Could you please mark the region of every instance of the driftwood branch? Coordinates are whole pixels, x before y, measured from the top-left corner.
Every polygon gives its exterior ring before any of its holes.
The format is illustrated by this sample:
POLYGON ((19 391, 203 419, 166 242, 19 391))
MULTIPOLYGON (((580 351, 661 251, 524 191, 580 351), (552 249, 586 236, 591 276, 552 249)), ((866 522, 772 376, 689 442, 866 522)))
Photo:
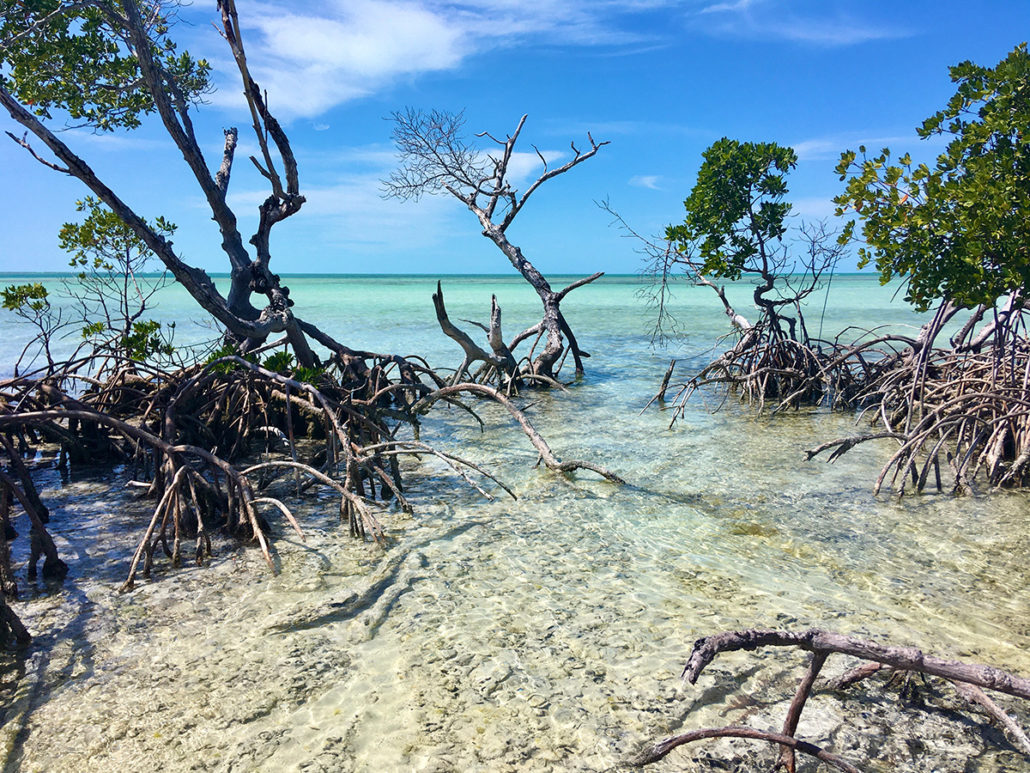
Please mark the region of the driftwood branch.
POLYGON ((802 711, 823 665, 830 654, 844 654, 867 661, 830 684, 836 688, 847 686, 868 677, 885 665, 900 671, 934 675, 950 680, 962 697, 981 707, 1005 728, 1017 747, 1030 757, 1030 741, 1020 726, 983 692, 982 687, 1030 700, 1030 680, 988 665, 972 664, 927 655, 917 648, 886 645, 818 629, 798 631, 752 629, 719 633, 696 640, 683 672, 683 677, 693 684, 708 665, 722 652, 749 651, 768 646, 793 647, 811 652, 812 659, 792 701, 781 734, 733 726, 698 730, 669 738, 649 746, 631 762, 639 767, 661 759, 678 746, 707 738, 722 737, 756 738, 778 744, 782 749, 776 766, 795 771, 794 753, 799 751, 815 757, 841 770, 857 771, 850 763, 794 737, 802 711))
POLYGON ((884 664, 897 669, 914 671, 960 681, 1030 700, 1030 680, 987 665, 970 664, 927 655, 917 648, 890 646, 818 629, 795 632, 791 631, 754 629, 744 631, 726 632, 698 639, 683 672, 683 676, 693 684, 703 670, 720 653, 742 650, 749 651, 765 646, 795 647, 812 652, 838 653, 884 664))

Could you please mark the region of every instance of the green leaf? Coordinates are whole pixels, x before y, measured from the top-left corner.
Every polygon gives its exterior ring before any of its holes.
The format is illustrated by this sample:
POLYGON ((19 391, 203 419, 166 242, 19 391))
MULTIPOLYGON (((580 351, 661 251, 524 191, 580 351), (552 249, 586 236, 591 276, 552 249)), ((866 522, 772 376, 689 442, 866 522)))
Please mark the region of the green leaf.
POLYGON ((923 139, 940 134, 951 137, 933 165, 919 164, 913 169, 907 152, 892 166, 888 148, 872 163, 855 164, 855 154, 847 150, 838 169, 846 191, 834 199, 841 211, 850 207, 860 215, 866 248, 861 251, 862 267, 874 261, 883 281, 899 278, 907 279, 908 300, 923 311, 945 297, 962 306, 993 305, 999 297, 1025 287, 1030 273, 1030 160, 1030 60, 1026 44, 1019 45, 992 69, 966 61, 950 69, 957 89, 944 108, 925 120, 916 133, 923 139))

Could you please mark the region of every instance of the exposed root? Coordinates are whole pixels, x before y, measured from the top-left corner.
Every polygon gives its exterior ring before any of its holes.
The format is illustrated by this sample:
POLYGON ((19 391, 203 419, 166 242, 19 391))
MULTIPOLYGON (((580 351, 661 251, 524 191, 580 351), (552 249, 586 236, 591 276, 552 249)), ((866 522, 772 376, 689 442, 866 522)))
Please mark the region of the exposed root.
POLYGON ((950 479, 949 493, 969 493, 979 478, 991 487, 1023 487, 1030 481, 1030 348, 1022 300, 1014 295, 983 329, 977 332, 975 324, 984 318, 987 310, 977 309, 945 350, 933 346, 946 322, 955 314, 948 304, 943 305, 909 350, 884 359, 872 373, 855 400, 869 408, 874 421, 884 430, 831 441, 808 451, 809 458, 831 449, 830 462, 860 444, 883 438, 893 438, 899 445, 874 483, 877 493, 886 483, 901 497, 909 487, 920 492, 929 487, 944 492, 946 479, 950 479))
MULTIPOLYGON (((189 543, 194 544, 192 560, 201 565, 211 554, 211 532, 219 530, 257 544, 271 570, 276 571, 265 514, 276 512, 303 538, 301 525, 281 495, 256 494, 276 478, 292 474, 296 496, 314 484, 330 487, 338 494, 340 515, 353 536, 386 545, 385 531, 377 515, 391 503, 410 513, 399 462, 401 456, 433 455, 488 500, 493 497, 480 481, 491 481, 514 498, 514 492, 494 475, 468 459, 436 449, 418 439, 419 418, 441 399, 463 406, 456 396, 465 392, 500 402, 514 416, 548 468, 561 473, 587 468, 614 482, 623 482, 616 474, 588 461, 562 461, 504 393, 482 384, 461 383, 432 389, 418 379, 428 374, 437 385, 446 382, 419 364, 389 356, 355 352, 337 346, 335 360, 323 369, 289 372, 290 357, 275 353, 262 364, 232 353, 172 374, 126 361, 120 368, 108 365, 109 379, 95 379, 86 360, 0 383, 0 455, 7 461, 0 471, 0 505, 14 497, 31 519, 32 558, 28 569, 33 577, 38 556, 45 556, 43 576, 61 578, 68 571, 44 525, 48 516, 21 456, 48 443, 57 445, 71 462, 109 459, 127 464, 133 485, 142 488, 157 501, 131 560, 123 590, 131 589, 140 573, 148 577, 160 551, 177 567, 189 543), (415 439, 397 437, 401 427, 413 429, 415 439)), ((10 574, 9 561, 1 561, 0 581, 10 574)))
MULTIPOLYGON (((47 443, 56 443, 71 462, 110 459, 127 463, 135 482, 144 484, 157 503, 131 562, 124 589, 132 588, 138 570, 148 576, 159 548, 178 566, 187 540, 195 540, 195 562, 202 563, 211 551, 210 533, 217 528, 257 543, 269 565, 274 567, 265 522, 257 507, 273 507, 296 531, 301 529, 289 507, 276 497, 254 495, 260 478, 273 467, 289 470, 299 477, 333 487, 341 495, 341 515, 354 535, 384 541, 384 531, 373 511, 389 500, 408 510, 396 453, 405 447, 394 437, 400 426, 416 422, 410 407, 428 389, 418 382, 409 364, 382 357, 371 368, 363 367, 355 355, 302 381, 234 354, 174 374, 128 366, 112 370, 110 380, 97 380, 84 371, 88 361, 73 364, 65 370, 24 376, 0 383, 0 451, 7 471, 0 469, 0 495, 15 497, 32 522, 30 575, 34 575, 37 555, 45 555, 44 576, 56 577, 67 572, 44 525, 48 516, 20 455, 47 443), (234 461, 262 449, 285 457, 240 469, 234 461), (73 396, 63 385, 87 384, 73 396), (400 374, 400 382, 390 384, 390 371, 400 374)), ((444 455, 452 468, 482 470, 454 455, 444 455)), ((420 451, 433 452, 426 444, 416 444, 420 451)))
POLYGON ((549 387, 566 390, 558 378, 567 356, 571 351, 577 375, 583 373, 583 359, 591 356, 583 351, 558 305, 570 291, 587 284, 603 276, 603 271, 576 281, 557 293, 550 293, 553 308, 546 312, 544 320, 518 334, 508 344, 504 341, 501 324, 501 309, 495 296, 491 296, 491 309, 489 326, 469 319, 465 321, 485 331, 490 352, 476 342, 449 319, 445 306, 441 283, 437 282, 437 289, 432 298, 441 330, 461 347, 464 357, 449 383, 455 384, 463 381, 495 386, 509 395, 516 394, 526 385, 549 387), (535 340, 528 354, 520 360, 513 353, 520 344, 535 336, 535 340), (549 335, 545 352, 534 359, 536 343, 549 330, 549 335), (567 348, 560 340, 563 334, 568 340, 567 348), (472 366, 480 362, 481 366, 473 371, 472 366))

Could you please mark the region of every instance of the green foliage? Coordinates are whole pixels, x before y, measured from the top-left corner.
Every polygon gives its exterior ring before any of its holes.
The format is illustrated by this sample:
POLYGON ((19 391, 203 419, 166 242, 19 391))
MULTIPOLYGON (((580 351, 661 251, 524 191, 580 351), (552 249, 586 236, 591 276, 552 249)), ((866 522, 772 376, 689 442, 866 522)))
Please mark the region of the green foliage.
MULTIPOLYGON (((139 127, 141 116, 155 111, 152 95, 144 87, 137 57, 125 40, 117 4, 104 0, 73 2, 69 0, 0 0, 0 83, 42 118, 51 118, 54 111, 65 111, 74 121, 82 121, 96 130, 139 127)), ((138 3, 147 27, 152 57, 169 75, 169 83, 160 84, 184 102, 194 101, 207 90, 210 67, 205 60, 195 60, 187 53, 180 53, 167 35, 176 4, 151 0, 138 3)))
POLYGON ((317 367, 308 367, 298 366, 293 373, 293 378, 298 381, 310 384, 316 384, 322 380, 326 374, 326 369, 317 367))
MULTIPOLYGON (((853 210, 862 221, 861 233, 867 245, 860 250, 860 267, 874 261, 883 283, 895 278, 907 278, 907 300, 923 311, 944 297, 960 305, 992 304, 1000 297, 1030 283, 1030 57, 1023 43, 992 69, 965 62, 949 70, 958 89, 945 108, 927 119, 916 132, 923 140, 940 134, 953 138, 933 166, 913 163, 908 153, 893 161, 889 148, 870 158, 864 147, 843 153, 837 171, 846 182, 845 192, 834 199, 840 215, 853 210)), ((853 237, 856 220, 848 222, 841 239, 853 237)))
POLYGON ((293 354, 287 350, 271 354, 262 362, 262 366, 266 369, 283 375, 287 375, 298 381, 309 383, 316 383, 322 379, 326 373, 325 369, 317 367, 305 367, 297 365, 293 354))
POLYGON ((274 353, 265 359, 262 364, 264 368, 271 371, 284 374, 289 372, 292 368, 294 364, 294 357, 290 351, 283 351, 274 353))
POLYGON ((37 332, 30 344, 24 349, 15 366, 15 373, 19 368, 22 360, 36 343, 39 347, 35 353, 43 353, 51 367, 54 363, 51 351, 51 344, 54 337, 65 325, 60 307, 51 306, 49 292, 40 282, 18 285, 9 285, 0 292, 3 308, 12 312, 22 320, 36 328, 37 332))
POLYGON ((756 263, 764 260, 772 243, 781 240, 786 230, 785 220, 791 205, 783 200, 788 190, 783 175, 796 165, 797 157, 792 149, 772 143, 751 143, 722 138, 707 149, 694 187, 685 202, 686 218, 684 223, 667 227, 666 238, 682 251, 695 248, 702 261, 701 273, 721 278, 738 279, 743 271, 761 269, 756 263))
MULTIPOLYGON (((77 211, 87 213, 82 223, 64 223, 59 233, 60 247, 72 255, 69 265, 79 270, 76 283, 67 283, 65 292, 76 302, 85 325, 82 331, 84 339, 101 339, 108 333, 106 340, 94 340, 96 347, 112 346, 131 359, 142 360, 155 355, 170 356, 174 350, 164 338, 158 321, 140 319, 156 291, 166 283, 166 277, 155 278, 142 276, 153 256, 145 242, 111 210, 92 196, 77 202, 77 211)), ((148 227, 165 238, 174 234, 176 226, 159 216, 148 227)))
POLYGON ((23 316, 27 315, 32 316, 46 311, 50 306, 47 289, 41 283, 30 283, 32 284, 12 285, 7 287, 1 291, 3 308, 18 313, 23 316))
MULTIPOLYGON (((119 270, 132 272, 150 257, 150 250, 136 232, 96 198, 88 197, 76 203, 76 211, 88 213, 81 223, 64 223, 58 234, 60 248, 73 255, 68 265, 75 268, 106 272, 119 270)), ((165 237, 172 236, 178 227, 159 215, 154 221, 146 224, 156 233, 165 237)))
POLYGON ((133 360, 142 361, 154 355, 164 355, 169 356, 174 353, 174 347, 161 336, 161 324, 153 319, 134 322, 128 335, 123 335, 120 339, 120 348, 133 360))
POLYGON ((83 339, 88 339, 102 335, 108 328, 104 322, 100 321, 86 323, 82 329, 82 335, 83 339))
MULTIPOLYGON (((224 357, 235 356, 241 357, 250 362, 257 364, 257 359, 255 355, 251 354, 241 354, 238 348, 230 343, 226 343, 212 351, 205 360, 205 364, 209 364, 224 357)), ((235 371, 240 366, 236 363, 230 361, 217 364, 211 369, 215 372, 225 374, 235 371)))

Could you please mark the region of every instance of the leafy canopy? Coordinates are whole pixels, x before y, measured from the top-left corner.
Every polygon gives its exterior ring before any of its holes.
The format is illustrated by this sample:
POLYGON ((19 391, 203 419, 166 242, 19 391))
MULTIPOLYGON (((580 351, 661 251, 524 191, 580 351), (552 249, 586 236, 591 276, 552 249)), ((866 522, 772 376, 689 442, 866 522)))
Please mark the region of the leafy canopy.
MULTIPOLYGON (((907 153, 893 163, 889 149, 870 159, 864 147, 843 153, 837 171, 846 182, 845 192, 834 199, 840 215, 852 209, 860 218, 866 247, 860 248, 860 268, 874 261, 883 283, 895 278, 907 279, 907 300, 923 311, 942 298, 964 306, 991 305, 1000 297, 1030 284, 1030 57, 1024 42, 993 68, 984 68, 967 61, 950 69, 951 78, 959 87, 945 108, 928 118, 916 132, 923 140, 941 134, 952 138, 934 165, 914 164, 907 153)), ((841 239, 853 236, 856 221, 848 222, 841 239)))
MULTIPOLYGON (((64 223, 58 234, 60 248, 73 255, 69 263, 72 268, 111 272, 131 273, 140 270, 151 256, 150 249, 131 227, 93 196, 76 202, 76 211, 88 213, 81 223, 70 222, 64 223)), ((172 236, 178 227, 159 215, 149 226, 156 233, 165 237, 172 236)))
MULTIPOLYGON (((95 340, 98 346, 111 346, 132 359, 142 361, 154 355, 171 355, 174 351, 157 321, 142 318, 155 294, 166 282, 166 275, 144 276, 153 261, 153 253, 136 232, 96 198, 88 197, 77 202, 77 211, 85 213, 83 221, 65 223, 59 231, 60 247, 71 254, 69 265, 77 271, 78 283, 67 285, 67 293, 81 310, 83 326, 82 338, 95 340)), ((165 237, 173 236, 176 225, 159 216, 146 224, 153 232, 165 237)))
MULTIPOLYGON (((56 109, 96 130, 139 127, 141 116, 155 111, 153 98, 144 85, 139 63, 122 11, 123 4, 112 0, 0 0, 0 84, 41 117, 49 120, 56 109)), ((205 60, 195 60, 187 53, 180 53, 168 34, 177 4, 160 0, 144 0, 136 4, 146 26, 152 56, 163 65, 171 79, 161 86, 174 95, 176 101, 184 105, 194 101, 207 90, 210 67, 205 60)))
POLYGON ((695 247, 702 262, 701 273, 721 278, 738 279, 744 271, 760 271, 771 250, 772 242, 780 242, 787 229, 785 223, 791 205, 782 199, 788 191, 784 174, 796 166, 797 156, 791 148, 772 143, 751 143, 722 138, 705 151, 695 186, 684 203, 686 214, 684 223, 667 227, 666 238, 682 251, 695 247))

